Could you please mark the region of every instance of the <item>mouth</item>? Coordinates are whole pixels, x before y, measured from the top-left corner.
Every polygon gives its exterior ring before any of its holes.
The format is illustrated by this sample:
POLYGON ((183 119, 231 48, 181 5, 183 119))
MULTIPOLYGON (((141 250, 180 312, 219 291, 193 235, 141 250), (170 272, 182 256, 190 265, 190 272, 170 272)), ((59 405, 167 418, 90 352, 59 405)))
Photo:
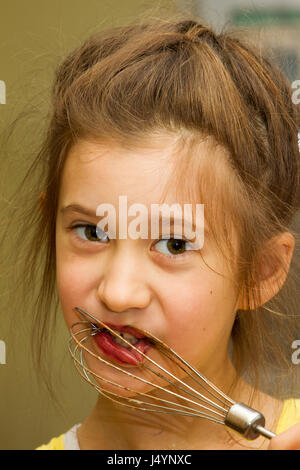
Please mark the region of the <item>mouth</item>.
POLYGON ((145 336, 142 332, 129 325, 123 326, 108 324, 105 325, 109 328, 101 328, 97 327, 98 331, 94 336, 97 345, 104 354, 118 363, 137 366, 142 364, 144 359, 144 355, 149 352, 150 349, 153 345, 153 341, 145 336))

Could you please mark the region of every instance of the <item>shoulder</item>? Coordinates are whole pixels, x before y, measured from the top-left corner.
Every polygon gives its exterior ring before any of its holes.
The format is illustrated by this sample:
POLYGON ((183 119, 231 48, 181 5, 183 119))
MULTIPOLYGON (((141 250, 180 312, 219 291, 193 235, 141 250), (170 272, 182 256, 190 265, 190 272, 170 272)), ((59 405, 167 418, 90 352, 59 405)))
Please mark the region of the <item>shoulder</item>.
POLYGON ((44 444, 35 449, 36 450, 64 450, 64 434, 61 434, 60 436, 52 438, 47 444, 44 444))
POLYGON ((295 424, 300 423, 300 398, 292 398, 284 401, 280 417, 279 418, 276 430, 276 435, 286 430, 295 424))

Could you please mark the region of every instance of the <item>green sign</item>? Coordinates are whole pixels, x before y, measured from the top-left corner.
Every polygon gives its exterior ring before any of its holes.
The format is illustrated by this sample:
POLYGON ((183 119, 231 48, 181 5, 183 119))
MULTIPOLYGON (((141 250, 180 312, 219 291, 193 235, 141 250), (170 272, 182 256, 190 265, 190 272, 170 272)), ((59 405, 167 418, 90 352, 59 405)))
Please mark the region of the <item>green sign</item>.
POLYGON ((300 26, 300 6, 299 9, 292 8, 290 9, 283 8, 261 9, 250 10, 246 9, 235 9, 231 11, 231 20, 235 25, 244 26, 286 25, 292 26, 296 24, 300 26))

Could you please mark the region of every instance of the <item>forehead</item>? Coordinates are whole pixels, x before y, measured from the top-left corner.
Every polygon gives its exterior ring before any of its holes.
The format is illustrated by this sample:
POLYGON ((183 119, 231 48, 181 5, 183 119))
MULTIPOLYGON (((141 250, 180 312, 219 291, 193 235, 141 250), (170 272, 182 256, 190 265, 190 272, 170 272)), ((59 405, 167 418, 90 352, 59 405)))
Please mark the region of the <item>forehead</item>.
POLYGON ((61 198, 78 198, 85 201, 88 199, 96 204, 98 198, 102 201, 104 197, 114 200, 122 193, 134 202, 147 199, 151 202, 156 202, 155 199, 160 197, 163 187, 170 178, 172 171, 172 141, 164 139, 160 145, 156 144, 148 148, 136 149, 127 149, 116 144, 106 144, 84 141, 80 141, 72 147, 66 158, 62 174, 60 193, 61 198))
POLYGON ((115 142, 105 142, 89 140, 80 140, 70 149, 64 164, 59 192, 59 206, 78 204, 88 207, 95 212, 98 205, 102 203, 112 203, 117 209, 120 196, 126 196, 128 204, 141 203, 149 209, 151 204, 178 204, 182 205, 188 203, 193 205, 193 213, 196 202, 205 204, 205 213, 206 226, 210 225, 209 216, 212 206, 218 205, 218 193, 222 194, 222 180, 226 182, 228 170, 227 158, 224 158, 224 149, 216 144, 212 139, 199 137, 195 144, 186 145, 188 141, 169 134, 158 134, 145 139, 138 145, 120 145, 115 142))

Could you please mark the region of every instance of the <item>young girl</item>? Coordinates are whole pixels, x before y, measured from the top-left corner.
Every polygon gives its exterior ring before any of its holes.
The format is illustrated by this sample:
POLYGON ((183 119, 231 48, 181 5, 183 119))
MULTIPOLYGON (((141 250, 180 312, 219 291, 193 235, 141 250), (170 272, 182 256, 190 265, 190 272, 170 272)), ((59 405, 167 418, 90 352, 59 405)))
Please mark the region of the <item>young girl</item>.
MULTIPOLYGON (((292 227, 299 204, 300 161, 297 137, 299 121, 290 85, 277 68, 232 33, 215 33, 211 28, 190 19, 173 20, 119 27, 94 34, 64 60, 57 71, 53 88, 53 110, 46 138, 34 166, 43 168, 36 188, 41 194, 41 210, 35 205, 33 212, 38 219, 30 253, 26 259, 27 272, 31 281, 42 266, 42 284, 37 298, 34 333, 40 345, 44 344, 49 331, 49 307, 54 298, 56 285, 67 328, 80 319, 73 307, 80 306, 100 320, 120 328, 128 325, 149 331, 171 347, 229 396, 258 410, 265 416, 267 429, 279 434, 270 441, 262 437, 248 441, 218 424, 202 419, 148 413, 123 407, 99 395, 95 407, 83 422, 37 449, 300 449, 300 400, 283 394, 288 382, 280 384, 280 375, 288 370, 290 380, 297 369, 291 358, 293 341, 297 340, 297 281, 292 264, 298 241, 296 230, 292 227), (150 238, 113 237, 96 229, 100 218, 95 209, 102 203, 110 203, 118 211, 120 195, 126 195, 128 204, 140 203, 151 213, 151 204, 205 204, 204 245, 198 250, 185 238, 166 237, 150 238)), ((142 392, 160 393, 117 372, 90 357, 88 364, 96 373, 142 392)), ((139 375, 139 367, 123 357, 118 360, 139 375)), ((101 345, 97 351, 100 356, 112 359, 101 345)), ((156 350, 149 350, 149 357, 156 358, 156 350)))

